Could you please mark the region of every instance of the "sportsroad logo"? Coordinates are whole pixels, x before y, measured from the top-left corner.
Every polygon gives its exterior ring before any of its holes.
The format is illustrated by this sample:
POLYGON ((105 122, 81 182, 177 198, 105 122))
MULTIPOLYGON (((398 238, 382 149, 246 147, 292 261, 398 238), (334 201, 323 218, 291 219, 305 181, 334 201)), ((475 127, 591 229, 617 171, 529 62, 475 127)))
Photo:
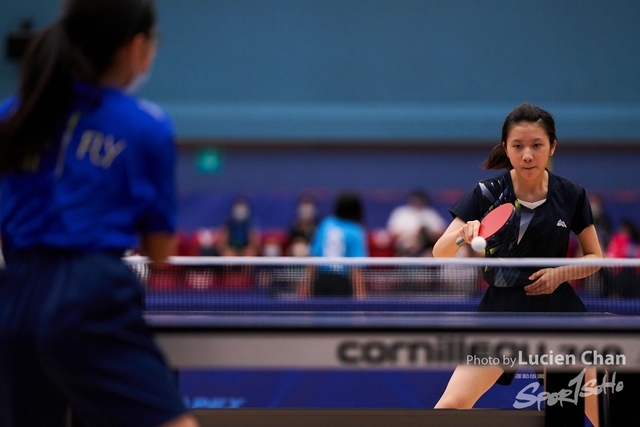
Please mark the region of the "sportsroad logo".
POLYGON ((586 397, 603 393, 610 394, 621 392, 624 387, 623 381, 616 381, 616 373, 614 372, 611 377, 611 381, 607 381, 604 375, 601 383, 597 383, 597 379, 592 379, 583 385, 586 369, 583 369, 577 376, 568 383, 568 388, 555 392, 540 392, 536 394, 541 385, 537 382, 533 382, 523 388, 517 395, 513 407, 517 409, 522 409, 536 404, 540 411, 542 402, 546 402, 546 406, 552 406, 558 404, 562 405, 566 403, 577 405, 579 397, 586 397))

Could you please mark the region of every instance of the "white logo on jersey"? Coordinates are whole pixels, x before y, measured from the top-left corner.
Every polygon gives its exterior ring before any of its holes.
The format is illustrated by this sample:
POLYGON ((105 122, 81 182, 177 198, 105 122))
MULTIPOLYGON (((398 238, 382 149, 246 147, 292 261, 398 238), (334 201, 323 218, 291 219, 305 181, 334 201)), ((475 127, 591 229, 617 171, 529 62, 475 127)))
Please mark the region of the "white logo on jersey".
POLYGON ((343 231, 339 228, 333 227, 327 230, 326 238, 323 245, 323 256, 328 257, 341 257, 345 256, 346 248, 345 241, 345 237, 343 231))
POLYGON ((109 168, 117 156, 125 149, 126 145, 125 141, 121 140, 114 142, 115 139, 113 135, 106 135, 97 131, 87 130, 82 135, 80 143, 76 152, 76 158, 81 161, 88 153, 90 161, 93 165, 104 168, 109 168))
POLYGON ((567 227, 566 223, 562 220, 560 219, 557 224, 558 227, 568 228, 567 227))

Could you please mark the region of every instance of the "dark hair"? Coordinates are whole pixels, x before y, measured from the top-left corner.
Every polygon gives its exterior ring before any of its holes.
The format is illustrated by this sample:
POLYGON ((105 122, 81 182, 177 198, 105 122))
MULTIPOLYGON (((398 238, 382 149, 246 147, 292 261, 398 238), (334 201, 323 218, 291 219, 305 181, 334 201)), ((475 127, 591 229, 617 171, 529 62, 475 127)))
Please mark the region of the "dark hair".
POLYGON ((626 228, 628 232, 631 242, 635 244, 640 244, 640 231, 633 220, 626 218, 621 221, 620 228, 626 228))
POLYGON ((310 203, 315 205, 317 204, 316 199, 313 195, 304 193, 298 196, 296 203, 298 205, 305 203, 310 203))
POLYGON ((482 169, 494 169, 513 168, 509 159, 506 154, 505 147, 509 133, 514 126, 524 123, 536 123, 543 127, 549 139, 550 144, 554 144, 557 140, 555 128, 555 122, 551 114, 540 108, 527 103, 523 103, 514 109, 505 119, 502 129, 501 143, 493 147, 489 156, 482 165, 482 169))
POLYGON ((430 201, 428 195, 424 190, 420 189, 414 189, 408 194, 407 198, 410 199, 416 198, 421 200, 425 205, 429 205, 430 201))
POLYGON ((238 204, 244 204, 250 207, 252 206, 251 201, 249 197, 245 195, 237 195, 232 199, 230 204, 230 208, 232 208, 238 204))
POLYGON ((0 122, 0 174, 12 171, 25 171, 26 163, 41 152, 61 129, 72 101, 74 80, 97 84, 112 62, 117 50, 132 39, 137 34, 142 33, 150 35, 156 20, 153 0, 66 0, 60 18, 40 32, 29 47, 23 66, 17 106, 7 119, 0 122))
POLYGON ((362 204, 359 196, 353 192, 344 192, 339 195, 335 205, 334 213, 339 218, 350 220, 360 223, 362 221, 363 213, 362 204))

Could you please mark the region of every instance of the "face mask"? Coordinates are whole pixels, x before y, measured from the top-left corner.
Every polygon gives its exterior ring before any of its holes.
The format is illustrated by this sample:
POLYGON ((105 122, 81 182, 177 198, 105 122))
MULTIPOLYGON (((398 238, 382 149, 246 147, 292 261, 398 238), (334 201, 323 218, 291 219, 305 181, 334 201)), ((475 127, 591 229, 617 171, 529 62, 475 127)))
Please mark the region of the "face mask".
POLYGON ((315 206, 311 204, 303 204, 299 206, 298 213, 299 218, 304 219, 312 219, 315 217, 316 211, 315 206))
POLYGON ((149 77, 149 72, 145 72, 134 77, 129 83, 125 89, 126 93, 131 94, 136 92, 148 81, 149 77))
POLYGON ((235 205, 232 211, 232 217, 237 221, 243 221, 247 219, 248 219, 250 212, 248 206, 244 205, 235 205))
POLYGON ((269 244, 265 246, 263 252, 263 256, 272 257, 276 257, 281 255, 281 250, 278 244, 269 244))

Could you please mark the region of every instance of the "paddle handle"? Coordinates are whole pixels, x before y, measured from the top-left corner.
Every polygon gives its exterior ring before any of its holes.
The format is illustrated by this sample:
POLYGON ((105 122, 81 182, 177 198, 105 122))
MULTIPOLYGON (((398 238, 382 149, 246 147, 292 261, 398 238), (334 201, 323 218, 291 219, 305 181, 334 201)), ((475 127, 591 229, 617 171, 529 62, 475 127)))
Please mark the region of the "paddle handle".
POLYGON ((459 236, 456 240, 456 245, 458 246, 462 246, 465 242, 464 238, 460 237, 459 236))

